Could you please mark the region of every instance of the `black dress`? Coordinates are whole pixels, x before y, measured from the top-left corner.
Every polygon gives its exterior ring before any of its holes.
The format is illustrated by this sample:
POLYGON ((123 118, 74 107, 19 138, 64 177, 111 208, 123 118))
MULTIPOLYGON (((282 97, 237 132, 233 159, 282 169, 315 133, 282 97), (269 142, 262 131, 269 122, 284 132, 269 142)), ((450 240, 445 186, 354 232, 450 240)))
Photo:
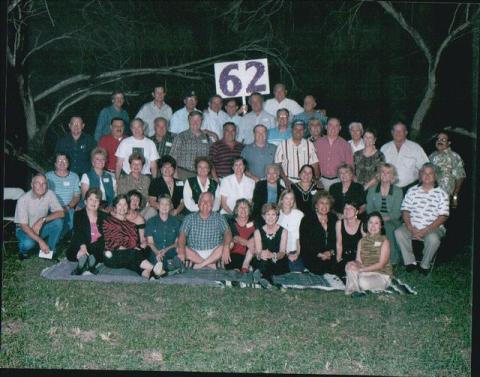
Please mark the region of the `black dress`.
MULTIPOLYGON (((285 255, 282 259, 280 259, 275 263, 271 260, 260 260, 254 259, 254 267, 259 269, 261 272, 263 277, 271 281, 271 276, 283 274, 289 272, 288 259, 285 255)), ((284 228, 280 226, 276 233, 273 235, 267 235, 263 227, 260 227, 259 230, 261 236, 262 246, 262 250, 267 249, 272 252, 278 253, 280 248, 281 238, 284 228)))
POLYGON ((346 231, 345 226, 344 219, 341 222, 342 246, 342 260, 339 262, 337 267, 339 275, 344 276, 345 274, 345 265, 350 261, 354 261, 356 258, 357 246, 359 241, 363 236, 361 231, 362 223, 359 223, 357 231, 352 235, 346 231))
POLYGON ((312 182, 311 186, 305 191, 301 186, 299 181, 291 186, 293 192, 295 197, 297 209, 301 210, 305 215, 307 217, 311 217, 309 216, 316 215, 312 205, 312 200, 317 191, 320 190, 315 183, 312 182))
POLYGON ((325 230, 316 216, 307 216, 303 217, 300 226, 300 238, 301 254, 305 267, 311 272, 317 274, 332 273, 336 273, 336 260, 334 255, 329 261, 322 261, 317 255, 318 253, 330 250, 336 251, 336 231, 335 227, 337 219, 336 215, 329 213, 328 216, 327 230, 325 230))

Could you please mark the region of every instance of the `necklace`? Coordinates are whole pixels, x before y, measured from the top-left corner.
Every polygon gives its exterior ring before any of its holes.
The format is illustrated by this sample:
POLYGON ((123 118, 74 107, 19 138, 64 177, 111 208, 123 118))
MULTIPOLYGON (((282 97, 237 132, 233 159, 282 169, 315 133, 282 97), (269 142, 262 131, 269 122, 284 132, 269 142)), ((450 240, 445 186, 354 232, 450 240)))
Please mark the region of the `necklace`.
POLYGON ((272 233, 268 233, 266 229, 265 231, 265 234, 268 239, 271 240, 274 238, 277 232, 275 231, 272 233))
POLYGON ((311 184, 309 188, 308 188, 306 192, 301 185, 300 181, 299 183, 296 184, 299 189, 302 196, 303 203, 309 201, 310 197, 310 195, 312 188, 314 185, 314 183, 311 184))

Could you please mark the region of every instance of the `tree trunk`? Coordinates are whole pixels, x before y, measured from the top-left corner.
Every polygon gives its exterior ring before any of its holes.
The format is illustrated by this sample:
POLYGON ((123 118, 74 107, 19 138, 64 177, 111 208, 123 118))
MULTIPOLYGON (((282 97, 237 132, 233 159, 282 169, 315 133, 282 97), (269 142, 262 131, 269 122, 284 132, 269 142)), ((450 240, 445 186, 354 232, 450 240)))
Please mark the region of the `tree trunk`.
POLYGON ((411 125, 411 130, 410 137, 415 140, 419 137, 422 126, 423 121, 426 115, 430 108, 434 98, 437 84, 436 81, 436 74, 435 69, 430 69, 428 75, 428 80, 427 87, 425 92, 424 97, 416 111, 413 118, 411 125))
POLYGON ((37 125, 35 109, 33 98, 31 92, 28 81, 24 77, 22 73, 17 76, 17 81, 24 111, 26 122, 28 145, 33 140, 37 132, 37 125))

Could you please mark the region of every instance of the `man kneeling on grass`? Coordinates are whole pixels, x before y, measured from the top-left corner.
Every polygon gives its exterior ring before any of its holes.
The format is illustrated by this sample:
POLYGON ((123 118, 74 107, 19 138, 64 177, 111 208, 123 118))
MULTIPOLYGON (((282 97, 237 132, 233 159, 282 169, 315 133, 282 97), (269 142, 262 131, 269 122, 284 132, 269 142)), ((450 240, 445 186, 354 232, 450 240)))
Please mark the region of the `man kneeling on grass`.
POLYGON ((199 208, 198 212, 188 215, 184 220, 180 229, 177 252, 180 259, 185 262, 189 261, 194 264, 192 268, 197 269, 203 268, 207 266, 216 270, 216 264, 221 258, 223 254, 229 254, 229 246, 232 239, 231 232, 225 219, 222 215, 217 212, 212 212, 214 197, 212 193, 205 192, 200 195, 198 204, 199 208))

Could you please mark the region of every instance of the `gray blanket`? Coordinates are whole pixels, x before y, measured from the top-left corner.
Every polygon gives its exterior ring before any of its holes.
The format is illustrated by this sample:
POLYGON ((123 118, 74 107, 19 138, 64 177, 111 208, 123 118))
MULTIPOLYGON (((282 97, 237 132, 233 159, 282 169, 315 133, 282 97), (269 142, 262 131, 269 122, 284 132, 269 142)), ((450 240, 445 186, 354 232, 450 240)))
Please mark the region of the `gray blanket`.
MULTIPOLYGON (((119 269, 112 269, 107 267, 102 264, 99 265, 99 273, 95 275, 71 275, 77 264, 64 259, 58 263, 42 270, 41 276, 47 279, 56 280, 69 280, 111 282, 140 283, 169 284, 204 285, 218 287, 249 287, 260 288, 259 284, 254 283, 252 273, 247 273, 243 274, 235 271, 206 269, 196 270, 189 269, 184 272, 155 280, 147 280, 134 272, 123 268, 119 269)), ((277 287, 292 288, 309 288, 329 290, 344 290, 345 286, 340 279, 333 275, 327 275, 320 276, 307 273, 290 273, 283 275, 274 277, 273 282, 277 287)))

